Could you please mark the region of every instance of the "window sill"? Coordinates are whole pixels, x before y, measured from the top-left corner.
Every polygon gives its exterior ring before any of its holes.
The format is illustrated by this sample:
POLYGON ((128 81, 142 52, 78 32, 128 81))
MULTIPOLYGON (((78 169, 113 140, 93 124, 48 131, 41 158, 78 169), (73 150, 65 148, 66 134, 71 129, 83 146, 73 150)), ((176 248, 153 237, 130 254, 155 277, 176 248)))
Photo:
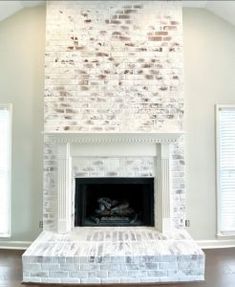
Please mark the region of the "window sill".
POLYGON ((218 239, 235 239, 235 232, 230 232, 225 234, 223 233, 218 233, 217 236, 218 239))
POLYGON ((10 232, 9 234, 1 234, 0 232, 0 239, 5 238, 10 238, 11 236, 10 232))

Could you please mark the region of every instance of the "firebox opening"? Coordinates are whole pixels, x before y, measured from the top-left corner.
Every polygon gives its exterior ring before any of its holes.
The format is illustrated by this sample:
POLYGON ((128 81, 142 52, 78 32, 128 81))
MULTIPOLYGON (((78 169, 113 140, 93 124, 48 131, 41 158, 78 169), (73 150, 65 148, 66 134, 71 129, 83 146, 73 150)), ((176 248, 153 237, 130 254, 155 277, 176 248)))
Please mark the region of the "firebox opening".
POLYGON ((154 226, 154 178, 77 178, 76 181, 75 204, 75 226, 154 226))

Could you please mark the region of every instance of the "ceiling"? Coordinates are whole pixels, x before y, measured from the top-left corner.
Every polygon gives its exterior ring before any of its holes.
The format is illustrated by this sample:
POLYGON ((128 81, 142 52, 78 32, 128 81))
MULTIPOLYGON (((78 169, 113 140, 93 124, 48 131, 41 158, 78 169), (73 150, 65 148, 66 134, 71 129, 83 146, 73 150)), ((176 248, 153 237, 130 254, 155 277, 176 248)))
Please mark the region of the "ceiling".
MULTIPOLYGON (((201 8, 203 8, 213 13, 234 25, 235 25, 235 1, 198 1, 194 0, 196 1, 182 1, 184 7, 201 8)), ((43 4, 47 1, 27 1, 6 1, 2 0, 1 2, 0 0, 0 21, 1 21, 12 15, 18 11, 24 8, 31 7, 42 4, 43 4)))
POLYGON ((220 0, 222 1, 183 1, 183 6, 186 7, 203 8, 222 18, 227 21, 234 25, 235 25, 235 1, 224 1, 220 0))
POLYGON ((46 2, 47 1, 13 1, 1 0, 0 3, 0 21, 1 21, 12 15, 18 11, 24 8, 36 6, 40 4, 42 4, 46 2))

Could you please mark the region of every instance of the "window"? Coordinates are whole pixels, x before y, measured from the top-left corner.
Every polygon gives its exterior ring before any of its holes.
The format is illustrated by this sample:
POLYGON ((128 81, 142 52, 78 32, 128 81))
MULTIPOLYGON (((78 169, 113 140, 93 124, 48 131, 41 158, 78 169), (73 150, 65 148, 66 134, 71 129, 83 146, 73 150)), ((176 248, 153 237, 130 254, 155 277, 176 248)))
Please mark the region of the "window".
POLYGON ((0 237, 5 237, 10 236, 10 205, 11 183, 11 116, 12 112, 11 105, 0 105, 0 237))
POLYGON ((235 235, 235 105, 216 105, 216 112, 217 124, 216 128, 217 136, 217 148, 216 146, 217 154, 217 206, 218 210, 217 215, 218 215, 217 222, 218 235, 227 236, 231 235, 235 235))

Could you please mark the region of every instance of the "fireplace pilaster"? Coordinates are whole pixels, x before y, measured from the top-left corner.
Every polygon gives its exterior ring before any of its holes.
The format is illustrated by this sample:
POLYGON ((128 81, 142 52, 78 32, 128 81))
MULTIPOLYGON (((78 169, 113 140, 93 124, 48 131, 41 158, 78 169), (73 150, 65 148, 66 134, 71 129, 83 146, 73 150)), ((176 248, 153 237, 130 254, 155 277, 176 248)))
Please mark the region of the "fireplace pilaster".
POLYGON ((168 233, 172 230, 171 209, 170 182, 170 147, 169 143, 163 143, 161 144, 157 144, 157 150, 156 173, 157 177, 155 190, 157 193, 156 197, 157 199, 155 203, 157 206, 156 212, 157 218, 157 227, 160 232, 164 233, 168 233))
POLYGON ((70 147, 70 143, 60 143, 57 147, 57 154, 58 166, 57 179, 58 201, 58 226, 57 224, 58 233, 65 233, 71 231, 72 226, 71 219, 71 204, 72 200, 71 191, 72 173, 71 164, 70 147))

